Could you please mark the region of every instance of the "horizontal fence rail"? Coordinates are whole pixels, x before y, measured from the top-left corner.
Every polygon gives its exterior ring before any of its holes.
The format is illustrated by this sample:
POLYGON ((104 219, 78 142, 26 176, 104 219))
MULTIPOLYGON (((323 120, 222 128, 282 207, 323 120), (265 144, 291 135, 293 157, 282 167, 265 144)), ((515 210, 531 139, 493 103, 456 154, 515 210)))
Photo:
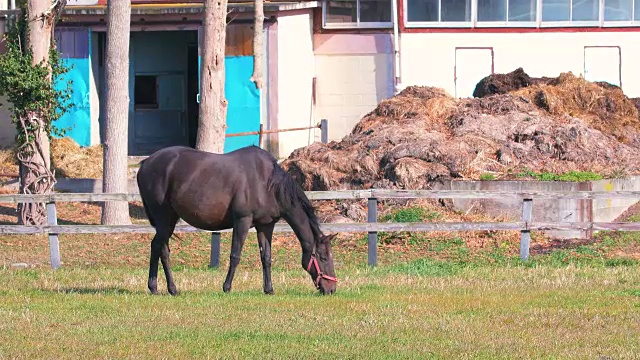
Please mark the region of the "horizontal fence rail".
MULTIPOLYGON (((443 222, 425 223, 326 223, 319 225, 324 232, 343 232, 347 233, 370 232, 416 232, 439 231, 478 231, 541 230, 594 230, 599 231, 603 230, 622 231, 640 231, 640 223, 636 222, 569 222, 563 223, 541 222, 476 222, 472 223, 464 222, 443 222)), ((24 225, 0 225, 0 235, 33 234, 45 234, 49 233, 66 234, 96 234, 119 233, 155 233, 155 229, 149 225, 139 224, 131 225, 44 225, 40 226, 24 225)), ((175 233, 203 232, 220 233, 232 232, 232 229, 228 229, 212 231, 204 230, 187 225, 176 225, 175 233)), ((293 232, 290 226, 286 224, 276 224, 273 232, 293 232)), ((253 228, 248 232, 256 232, 253 228)))
MULTIPOLYGON (((438 199, 443 198, 462 199, 507 198, 530 199, 589 199, 640 198, 640 191, 546 191, 542 192, 534 191, 505 191, 483 190, 384 190, 350 190, 328 191, 305 191, 306 196, 311 200, 351 200, 375 198, 380 199, 438 199)), ((36 202, 40 203, 57 202, 93 202, 116 201, 141 201, 140 194, 104 193, 56 193, 52 194, 0 194, 0 203, 23 203, 36 202)))
MULTIPOLYGON (((628 231, 640 231, 640 222, 532 222, 533 199, 585 199, 640 198, 640 191, 509 191, 475 190, 407 190, 372 189, 368 190, 311 191, 304 192, 310 200, 358 200, 367 199, 368 214, 367 223, 324 223, 320 225, 323 232, 348 232, 353 233, 364 232, 368 233, 368 264, 375 267, 377 261, 377 232, 478 231, 521 231, 520 256, 523 260, 529 259, 530 231, 569 230, 598 231, 603 230, 628 231), (431 222, 409 223, 377 223, 377 207, 380 199, 441 199, 443 198, 459 199, 514 198, 522 200, 522 214, 521 221, 513 222, 431 222)), ((140 194, 72 193, 55 193, 46 195, 6 194, 0 195, 0 203, 47 203, 47 225, 39 226, 9 225, 0 225, 0 235, 17 234, 49 234, 51 265, 54 269, 60 267, 60 260, 58 234, 154 233, 155 229, 147 224, 121 225, 58 225, 55 202, 74 202, 141 201, 140 194)), ((176 227, 175 233, 194 232, 211 232, 211 244, 210 267, 219 267, 220 243, 220 233, 232 232, 231 229, 209 231, 196 228, 181 221, 176 227)), ((294 232, 287 223, 278 223, 273 232, 294 232)), ((256 232, 253 228, 249 232, 256 232)))

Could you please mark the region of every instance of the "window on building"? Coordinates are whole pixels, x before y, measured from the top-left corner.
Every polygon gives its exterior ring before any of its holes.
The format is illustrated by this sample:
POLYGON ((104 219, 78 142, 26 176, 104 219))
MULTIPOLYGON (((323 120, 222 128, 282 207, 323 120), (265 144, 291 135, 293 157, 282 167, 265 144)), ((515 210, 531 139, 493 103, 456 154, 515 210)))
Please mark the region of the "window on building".
POLYGON ((157 76, 151 75, 136 75, 135 78, 134 88, 134 92, 135 108, 158 108, 157 93, 157 76))
POLYGON ((542 0, 542 22, 595 22, 599 21, 600 0, 542 0))
POLYGON ((627 22, 634 21, 640 21, 640 0, 604 0, 604 21, 623 21, 627 22))
POLYGON ((407 23, 432 23, 458 23, 468 25, 471 21, 471 0, 406 0, 407 23))
POLYGON ((324 11, 324 25, 326 28, 367 27, 392 27, 391 8, 391 0, 324 0, 323 13, 324 11))
POLYGON ((610 26, 631 25, 640 26, 640 0, 397 0, 403 1, 405 14, 405 25, 409 27, 497 27, 511 26, 515 27, 546 26, 564 27, 569 26, 599 26, 602 22, 606 25, 608 21, 610 26))
POLYGON ((537 19, 537 0, 478 0, 477 7, 477 22, 530 22, 535 23, 537 19))

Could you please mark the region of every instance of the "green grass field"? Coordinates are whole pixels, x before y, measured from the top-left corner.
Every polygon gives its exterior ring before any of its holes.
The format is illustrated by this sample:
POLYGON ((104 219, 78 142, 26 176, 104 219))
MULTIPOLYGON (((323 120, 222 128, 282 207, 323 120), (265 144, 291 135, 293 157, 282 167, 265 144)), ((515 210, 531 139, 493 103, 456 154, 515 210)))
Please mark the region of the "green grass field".
POLYGON ((602 235, 596 242, 534 255, 523 264, 508 245, 473 252, 459 239, 412 237, 402 250, 381 244, 379 267, 367 268, 365 240, 334 244, 336 267, 340 281, 335 296, 319 296, 309 278, 299 265, 299 250, 294 243, 274 245, 274 296, 264 295, 255 239, 248 238, 231 294, 221 292, 228 256, 228 239, 223 239, 221 269, 207 269, 208 240, 204 234, 187 235, 172 248, 174 276, 181 294, 177 297, 167 296, 163 275, 158 278, 162 295, 152 296, 146 291, 148 246, 148 235, 136 241, 126 238, 90 236, 60 239, 64 266, 55 272, 46 266, 46 237, 0 237, 0 258, 6 264, 28 254, 43 261, 40 266, 25 269, 1 268, 0 278, 0 359, 105 358, 337 359, 520 358, 632 359, 640 355, 640 264, 621 250, 638 248, 640 241, 635 234, 602 235))

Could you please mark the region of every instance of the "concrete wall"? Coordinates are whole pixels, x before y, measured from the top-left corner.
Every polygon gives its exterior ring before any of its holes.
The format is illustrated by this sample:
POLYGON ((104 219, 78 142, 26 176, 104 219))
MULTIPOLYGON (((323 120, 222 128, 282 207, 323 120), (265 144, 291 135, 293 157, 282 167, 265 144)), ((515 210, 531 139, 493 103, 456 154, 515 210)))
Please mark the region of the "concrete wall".
MULTIPOLYGON (((443 184, 437 188, 451 190, 480 190, 503 191, 569 191, 588 190, 588 183, 553 182, 533 181, 452 181, 443 184)), ((589 221, 588 208, 588 201, 571 199, 561 200, 534 199, 532 220, 542 222, 576 222, 589 221)), ((505 221, 519 221, 522 216, 522 201, 515 198, 491 198, 487 199, 451 199, 453 205, 457 210, 478 212, 495 217, 504 217, 505 221)), ((561 238, 584 238, 587 234, 582 231, 548 231, 549 235, 561 238)))
MULTIPOLYGON (((606 199, 600 200, 558 199, 533 199, 533 221, 542 222, 609 222, 614 220, 640 199, 606 199)), ((640 176, 623 179, 617 179, 578 183, 568 182, 520 181, 453 181, 438 185, 436 189, 457 190, 526 191, 605 191, 640 190, 640 176)), ((514 198, 495 198, 493 199, 451 199, 454 208, 461 211, 477 211, 492 216, 498 217, 502 216, 509 221, 520 221, 522 214, 522 201, 514 198)), ((547 234, 559 238, 586 238, 589 234, 585 231, 571 231, 548 231, 547 234)))
POLYGON ((402 33, 400 42, 401 46, 401 77, 402 86, 417 85, 425 85, 443 88, 453 96, 456 92, 456 83, 454 79, 454 66, 458 64, 459 97, 470 96, 468 84, 475 83, 491 72, 486 62, 491 60, 491 50, 474 50, 469 49, 456 51, 456 47, 493 47, 493 64, 495 73, 505 73, 521 67, 531 76, 557 76, 562 72, 572 71, 575 75, 583 74, 587 80, 601 80, 618 83, 621 76, 623 90, 630 97, 640 97, 640 69, 636 65, 640 60, 640 47, 637 46, 640 32, 564 32, 548 33, 402 33), (609 46, 613 48, 593 49, 588 46, 609 46), (621 57, 617 56, 619 50, 616 46, 620 47, 621 57))
POLYGON ((352 130, 362 117, 376 108, 379 102, 393 95, 393 71, 392 42, 390 34, 315 34, 314 39, 317 85, 316 119, 329 119, 329 141, 335 140, 339 141, 352 130))
MULTIPOLYGON (((609 222, 614 220, 623 212, 640 200, 635 198, 628 199, 599 199, 593 201, 593 221, 598 222, 609 222)), ((627 178, 595 181, 590 184, 593 191, 640 191, 640 175, 627 178)))
MULTIPOLYGON (((278 56, 278 84, 277 88, 278 104, 277 124, 279 129, 313 126, 319 121, 313 112, 312 96, 313 92, 313 79, 315 75, 312 29, 312 16, 310 11, 305 10, 289 14, 284 14, 278 17, 278 36, 277 40, 278 56)), ((309 145, 315 140, 314 130, 307 131, 296 131, 279 133, 279 156, 284 159, 295 149, 309 145)))

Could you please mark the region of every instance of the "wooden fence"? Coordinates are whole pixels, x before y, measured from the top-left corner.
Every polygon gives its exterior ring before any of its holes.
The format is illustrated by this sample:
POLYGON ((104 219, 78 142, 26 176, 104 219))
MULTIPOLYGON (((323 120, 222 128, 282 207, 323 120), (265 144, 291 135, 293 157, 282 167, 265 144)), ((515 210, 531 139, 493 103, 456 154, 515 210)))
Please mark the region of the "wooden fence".
MULTIPOLYGON (((571 192, 559 191, 481 191, 459 190, 396 190, 376 189, 371 190, 317 191, 305 192, 310 200, 345 200, 368 199, 368 222, 347 224, 337 223, 324 223, 320 225, 324 232, 368 232, 368 264, 374 267, 377 263, 377 235, 378 231, 397 232, 504 230, 516 230, 521 232, 520 249, 520 256, 523 261, 529 258, 530 232, 534 230, 601 230, 640 231, 640 222, 532 222, 533 199, 587 199, 640 198, 640 191, 575 191, 571 192), (512 222, 441 222, 419 223, 377 223, 377 207, 379 199, 418 199, 462 198, 471 199, 494 198, 516 198, 522 200, 522 213, 520 221, 512 222)), ((47 226, 0 225, 0 234, 48 234, 50 248, 51 266, 55 269, 60 267, 59 234, 95 233, 155 233, 154 229, 149 225, 58 225, 55 203, 63 202, 141 201, 140 194, 70 193, 56 193, 44 195, 28 195, 20 194, 0 195, 0 203, 27 203, 31 202, 46 203, 47 211, 47 226)), ((218 267, 220 252, 220 233, 232 231, 230 229, 212 233, 210 259, 210 267, 218 267)), ((205 231, 179 223, 175 231, 179 233, 186 232, 203 232, 205 231)), ((286 224, 277 224, 274 232, 292 232, 291 228, 286 224)))

